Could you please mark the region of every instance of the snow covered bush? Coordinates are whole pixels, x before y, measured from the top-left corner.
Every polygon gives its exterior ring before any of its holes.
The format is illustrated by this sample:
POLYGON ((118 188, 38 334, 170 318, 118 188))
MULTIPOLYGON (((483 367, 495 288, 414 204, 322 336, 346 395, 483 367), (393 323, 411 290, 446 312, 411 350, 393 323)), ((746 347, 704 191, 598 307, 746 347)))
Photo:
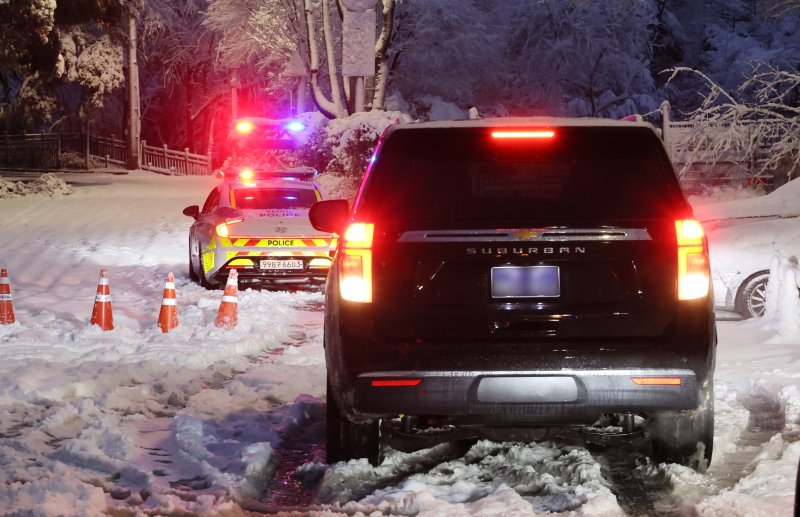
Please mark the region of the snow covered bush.
POLYGON ((360 179, 368 164, 379 137, 386 128, 397 121, 404 122, 411 122, 410 117, 400 112, 373 111, 354 114, 346 118, 332 120, 327 124, 325 144, 331 149, 332 158, 327 167, 327 171, 342 175, 360 179))
POLYGON ((298 149, 289 152, 289 159, 291 165, 297 165, 310 166, 321 172, 325 171, 332 158, 331 149, 326 144, 326 131, 329 119, 319 112, 310 112, 299 114, 296 118, 304 123, 305 129, 296 136, 302 144, 298 149))

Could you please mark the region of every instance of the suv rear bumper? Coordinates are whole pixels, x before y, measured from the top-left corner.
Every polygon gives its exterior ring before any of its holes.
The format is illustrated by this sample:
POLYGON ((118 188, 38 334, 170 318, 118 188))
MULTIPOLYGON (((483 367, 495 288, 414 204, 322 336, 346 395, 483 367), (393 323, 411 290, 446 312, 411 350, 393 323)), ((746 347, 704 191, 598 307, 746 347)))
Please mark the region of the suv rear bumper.
POLYGON ((399 371, 362 373, 356 378, 353 411, 362 418, 375 418, 401 414, 423 416, 449 417, 460 423, 487 424, 502 424, 507 419, 518 424, 592 422, 602 413, 625 412, 650 412, 664 410, 689 410, 698 407, 698 386, 694 371, 683 369, 621 369, 615 370, 489 371, 399 371), (673 379, 673 385, 635 384, 634 378, 673 379), (420 381, 414 386, 384 386, 386 381, 420 381))

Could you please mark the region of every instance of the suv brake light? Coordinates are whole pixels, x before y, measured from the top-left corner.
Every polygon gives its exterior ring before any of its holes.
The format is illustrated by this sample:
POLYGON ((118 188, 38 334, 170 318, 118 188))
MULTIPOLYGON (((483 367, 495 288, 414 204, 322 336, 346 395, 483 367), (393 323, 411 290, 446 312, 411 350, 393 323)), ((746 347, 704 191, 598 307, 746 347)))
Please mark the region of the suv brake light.
POLYGON ((678 249, 678 300, 690 300, 702 298, 708 295, 710 282, 709 258, 707 244, 702 226, 698 221, 694 220, 675 220, 678 249))
POLYGON ((551 130, 510 130, 506 131, 492 131, 491 136, 496 139, 507 139, 511 138, 515 139, 536 138, 552 138, 555 136, 555 132, 551 130))
POLYGON ((364 303, 372 303, 372 248, 374 229, 373 223, 351 223, 344 233, 341 252, 341 269, 339 277, 339 285, 342 298, 349 301, 364 303))

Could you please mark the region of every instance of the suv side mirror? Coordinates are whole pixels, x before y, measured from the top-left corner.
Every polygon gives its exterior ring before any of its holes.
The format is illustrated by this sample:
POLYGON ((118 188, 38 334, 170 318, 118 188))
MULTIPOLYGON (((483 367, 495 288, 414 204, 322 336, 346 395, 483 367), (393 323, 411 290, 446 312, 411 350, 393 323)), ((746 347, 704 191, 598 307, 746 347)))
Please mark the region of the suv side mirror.
POLYGON ((183 214, 190 217, 191 217, 196 220, 199 216, 199 212, 200 210, 198 205, 192 205, 185 208, 184 207, 183 214))
POLYGON ((311 208, 309 212, 309 218, 312 225, 315 229, 325 232, 341 234, 343 231, 349 215, 348 201, 339 199, 340 200, 326 200, 315 203, 311 208))

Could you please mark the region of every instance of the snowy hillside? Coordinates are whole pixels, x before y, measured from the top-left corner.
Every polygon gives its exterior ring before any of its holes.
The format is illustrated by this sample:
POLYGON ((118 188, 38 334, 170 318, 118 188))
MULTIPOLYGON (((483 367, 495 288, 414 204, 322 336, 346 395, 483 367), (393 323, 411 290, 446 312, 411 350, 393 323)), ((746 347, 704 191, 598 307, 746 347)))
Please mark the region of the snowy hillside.
POLYGON ((774 517, 791 515, 800 445, 800 342, 780 338, 772 321, 720 322, 716 394, 717 423, 713 463, 704 475, 676 465, 653 465, 632 445, 619 449, 588 447, 571 437, 532 444, 480 442, 465 453, 447 445, 412 454, 390 453, 382 466, 373 469, 364 460, 330 466, 324 464, 325 372, 322 345, 322 295, 317 292, 276 292, 247 290, 239 294, 239 327, 229 332, 213 326, 221 294, 191 284, 186 269, 189 219, 180 213, 186 205, 202 203, 215 180, 211 178, 167 177, 138 172, 128 175, 64 174, 72 188, 51 196, 44 192, 0 200, 0 267, 9 269, 17 323, 0 327, 0 513, 7 515, 244 515, 243 509, 315 511, 327 515, 578 515, 590 516, 683 514, 774 517), (106 333, 88 325, 101 267, 109 270, 115 329, 106 333), (171 270, 176 276, 180 327, 166 335, 155 326, 166 277, 171 270))

